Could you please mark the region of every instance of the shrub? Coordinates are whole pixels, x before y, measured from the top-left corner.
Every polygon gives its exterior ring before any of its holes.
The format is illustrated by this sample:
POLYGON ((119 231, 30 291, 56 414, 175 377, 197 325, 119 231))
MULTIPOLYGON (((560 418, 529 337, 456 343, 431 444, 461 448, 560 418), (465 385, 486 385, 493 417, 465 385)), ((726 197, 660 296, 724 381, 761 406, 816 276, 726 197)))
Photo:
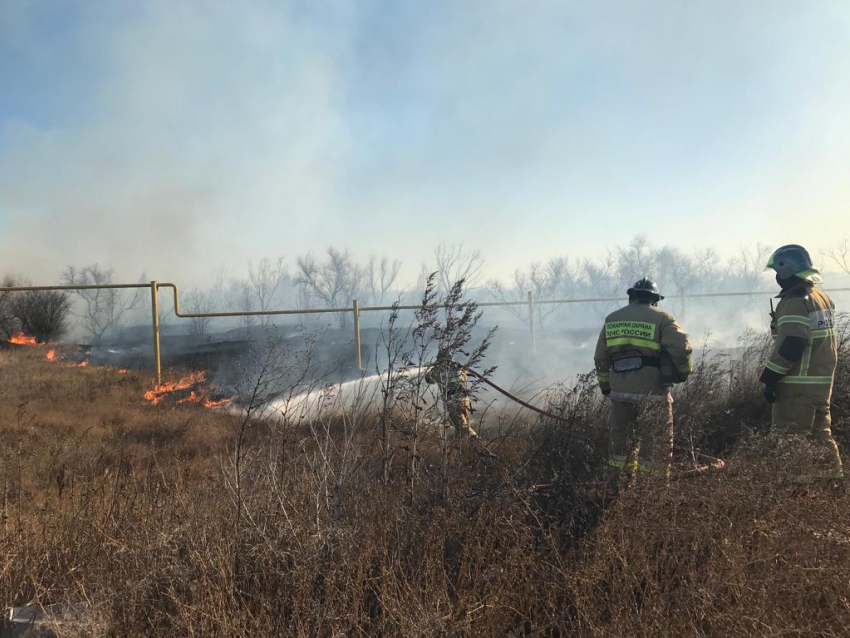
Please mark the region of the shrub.
MULTIPOLYGON (((0 293, 0 334, 8 340, 10 338, 21 330, 20 323, 15 315, 13 302, 14 297, 17 293, 5 291, 0 293)), ((15 287, 23 285, 23 282, 18 278, 12 275, 5 275, 0 283, 1 287, 15 287)))
POLYGON ((69 298, 66 293, 55 291, 36 290, 17 293, 12 302, 13 313, 23 331, 27 334, 36 338, 38 342, 43 343, 61 336, 67 327, 67 320, 71 308, 69 298))

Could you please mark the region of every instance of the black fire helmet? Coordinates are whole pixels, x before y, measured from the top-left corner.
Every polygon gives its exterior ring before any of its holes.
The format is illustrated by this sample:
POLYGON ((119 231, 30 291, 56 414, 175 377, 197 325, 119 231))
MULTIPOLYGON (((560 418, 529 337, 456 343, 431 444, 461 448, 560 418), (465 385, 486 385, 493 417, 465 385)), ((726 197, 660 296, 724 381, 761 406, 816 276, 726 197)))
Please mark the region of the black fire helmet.
POLYGON ((644 277, 636 282, 632 287, 628 289, 627 293, 630 298, 637 296, 641 296, 641 293, 648 296, 654 296, 656 301, 662 300, 666 297, 660 294, 660 290, 657 284, 653 280, 644 277))

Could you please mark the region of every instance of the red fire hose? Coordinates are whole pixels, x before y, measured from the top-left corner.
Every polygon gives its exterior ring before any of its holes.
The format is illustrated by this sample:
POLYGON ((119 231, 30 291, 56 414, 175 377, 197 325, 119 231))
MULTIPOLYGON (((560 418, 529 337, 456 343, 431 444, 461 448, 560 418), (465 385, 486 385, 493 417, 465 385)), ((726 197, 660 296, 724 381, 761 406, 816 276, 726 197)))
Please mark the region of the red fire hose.
POLYGON ((566 419, 555 415, 540 409, 520 399, 497 385, 477 372, 468 368, 463 368, 469 373, 496 390, 513 401, 537 413, 563 423, 568 423, 566 419))

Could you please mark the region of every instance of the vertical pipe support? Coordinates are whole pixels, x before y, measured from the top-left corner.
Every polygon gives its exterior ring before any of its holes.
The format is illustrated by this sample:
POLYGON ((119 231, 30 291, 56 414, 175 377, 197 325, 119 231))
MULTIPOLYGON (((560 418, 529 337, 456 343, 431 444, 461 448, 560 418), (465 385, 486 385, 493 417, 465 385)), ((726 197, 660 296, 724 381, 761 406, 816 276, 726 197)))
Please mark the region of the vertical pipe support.
POLYGON ((357 361, 359 370, 363 370, 362 356, 361 341, 360 318, 359 304, 356 298, 353 302, 353 307, 355 342, 357 361))
POLYGON ((533 291, 529 290, 528 293, 528 313, 530 330, 531 348, 532 352, 536 352, 536 340, 535 317, 535 312, 533 295, 533 291))
POLYGON ((156 379, 157 385, 161 385, 162 381, 161 370, 160 331, 160 327, 158 301, 158 286, 155 280, 151 282, 151 300, 152 316, 153 338, 153 350, 156 379))

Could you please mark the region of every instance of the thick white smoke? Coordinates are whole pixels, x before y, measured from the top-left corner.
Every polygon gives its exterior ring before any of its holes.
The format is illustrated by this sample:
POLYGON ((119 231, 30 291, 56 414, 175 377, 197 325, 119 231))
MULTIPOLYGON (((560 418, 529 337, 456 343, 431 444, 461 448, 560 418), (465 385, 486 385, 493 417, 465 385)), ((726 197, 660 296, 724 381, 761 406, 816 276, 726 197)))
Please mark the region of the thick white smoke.
POLYGON ((56 7, 54 3, 9 1, 0 10, 0 266, 39 281, 54 282, 64 265, 99 261, 132 278, 143 271, 153 278, 201 282, 222 263, 233 271, 259 255, 298 254, 332 245, 351 247, 360 257, 373 253, 403 256, 408 282, 438 242, 463 240, 483 249, 493 276, 504 276, 543 254, 593 256, 644 231, 661 243, 719 245, 733 253, 742 244, 799 242, 822 245, 850 233, 846 216, 850 81, 846 73, 848 8, 837 4, 805 7, 794 2, 689 4, 673 8, 667 2, 516 2, 492 0, 465 3, 303 2, 191 2, 101 3, 56 7))

